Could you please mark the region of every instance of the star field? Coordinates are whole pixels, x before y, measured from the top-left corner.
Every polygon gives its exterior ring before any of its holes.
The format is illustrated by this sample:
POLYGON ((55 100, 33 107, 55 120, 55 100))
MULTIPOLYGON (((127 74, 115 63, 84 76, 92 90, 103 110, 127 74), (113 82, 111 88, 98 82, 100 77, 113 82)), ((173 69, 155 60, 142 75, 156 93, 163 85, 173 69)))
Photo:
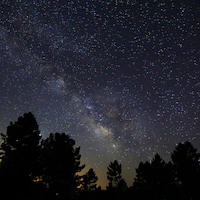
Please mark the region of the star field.
POLYGON ((70 134, 77 144, 81 147, 82 163, 86 165, 86 170, 92 167, 99 178, 98 184, 105 188, 107 182, 106 178, 107 166, 116 159, 122 164, 123 176, 129 187, 134 182, 135 170, 140 161, 150 160, 158 152, 167 162, 170 158, 170 154, 178 143, 188 140, 198 148, 200 140, 200 67, 200 2, 196 0, 170 0, 166 1, 162 0, 105 1, 105 0, 80 1, 52 0, 48 1, 14 0, 5 0, 0 2, 0 78, 1 82, 0 93, 0 115, 0 130, 5 133, 10 121, 16 121, 18 117, 30 111, 34 114, 44 138, 52 132, 64 132, 70 134))

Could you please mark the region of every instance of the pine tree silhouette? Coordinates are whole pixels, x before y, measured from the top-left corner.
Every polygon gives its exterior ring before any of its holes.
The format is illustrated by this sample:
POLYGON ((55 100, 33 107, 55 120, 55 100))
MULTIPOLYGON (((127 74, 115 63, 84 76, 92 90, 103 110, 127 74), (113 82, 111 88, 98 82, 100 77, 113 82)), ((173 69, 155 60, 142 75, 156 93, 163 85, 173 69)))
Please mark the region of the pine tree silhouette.
POLYGON ((19 197, 24 198, 30 193, 30 189, 33 183, 33 177, 36 171, 38 165, 39 151, 40 132, 38 128, 38 125, 35 118, 31 112, 29 112, 18 118, 18 120, 14 123, 11 122, 7 129, 6 134, 1 134, 2 136, 3 142, 1 146, 1 161, 0 165, 1 169, 1 175, 0 179, 1 179, 2 188, 1 194, 7 195, 11 197, 18 195, 19 197))
POLYGON ((83 174, 83 179, 82 183, 84 190, 89 190, 96 189, 96 183, 98 179, 98 178, 95 173, 93 169, 91 167, 88 172, 84 175, 83 174))
POLYGON ((116 188, 118 185, 122 177, 121 172, 122 174, 121 163, 120 165, 116 159, 115 161, 110 163, 109 167, 107 167, 108 171, 107 174, 107 178, 109 181, 109 187, 108 185, 107 189, 116 188))
POLYGON ((42 177, 42 181, 50 188, 54 195, 58 195, 62 196, 64 195, 68 196, 71 193, 76 190, 79 182, 77 172, 80 172, 86 165, 80 165, 80 157, 81 159, 80 151, 80 147, 74 148, 75 142, 70 136, 63 133, 62 134, 58 133, 53 134, 51 133, 49 137, 41 142, 41 165, 42 170, 41 173, 42 177))

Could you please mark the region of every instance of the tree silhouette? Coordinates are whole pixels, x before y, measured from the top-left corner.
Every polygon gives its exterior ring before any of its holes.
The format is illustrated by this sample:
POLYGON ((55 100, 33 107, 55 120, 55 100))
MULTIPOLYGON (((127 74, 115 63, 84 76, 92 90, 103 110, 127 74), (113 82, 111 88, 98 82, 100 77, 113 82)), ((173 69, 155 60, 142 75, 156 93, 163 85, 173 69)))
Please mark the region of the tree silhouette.
POLYGON ((172 188, 174 181, 174 179, 172 171, 172 165, 170 162, 166 164, 162 159, 159 154, 156 154, 154 159, 153 159, 151 163, 147 161, 148 162, 142 163, 144 162, 140 162, 139 166, 136 170, 136 176, 134 184, 134 187, 138 190, 143 193, 146 191, 146 195, 150 193, 152 195, 156 198, 162 198, 163 195, 170 195, 168 194, 170 193, 166 194, 166 191, 170 191, 172 188))
POLYGON ((191 197, 196 194, 199 190, 200 180, 200 166, 199 164, 200 154, 198 153, 196 148, 194 148, 190 142, 186 141, 185 143, 179 143, 171 155, 171 158, 173 162, 176 180, 176 182, 181 189, 185 196, 189 195, 191 197))
POLYGON ((164 186, 165 186, 166 180, 167 179, 166 174, 166 164, 160 156, 159 154, 156 154, 154 159, 152 161, 151 166, 152 170, 151 168, 152 174, 152 184, 159 189, 164 186))
POLYGON ((80 166, 80 161, 81 155, 79 154, 80 150, 80 147, 74 148, 75 142, 70 136, 63 133, 62 134, 58 133, 53 134, 51 133, 49 137, 41 142, 42 153, 41 156, 41 163, 42 169, 41 173, 42 177, 42 181, 47 185, 54 194, 59 195, 67 195, 76 189, 78 185, 78 176, 76 173, 81 171, 85 166, 85 165, 80 166))
POLYGON ((116 159, 115 161, 110 163, 109 167, 107 167, 108 171, 107 174, 107 178, 109 181, 109 186, 106 188, 109 189, 118 187, 118 185, 122 177, 121 172, 122 174, 121 164, 118 163, 116 159))
MULTIPOLYGON (((55 195, 60 199, 64 198, 67 199, 71 193, 75 191, 81 183, 85 191, 82 196, 77 195, 77 199, 94 198, 97 193, 100 194, 99 198, 106 194, 108 198, 120 199, 126 196, 132 190, 127 190, 127 186, 125 181, 122 177, 122 166, 116 160, 107 167, 107 178, 109 182, 106 193, 100 190, 90 191, 96 188, 97 176, 92 168, 83 176, 77 175, 86 165, 80 165, 80 147, 75 147, 75 141, 70 136, 63 133, 52 133, 45 139, 40 142, 41 137, 37 122, 33 114, 29 112, 18 118, 16 122, 11 122, 7 129, 6 134, 1 134, 3 141, 1 145, 0 161, 0 194, 3 199, 15 199, 16 197, 22 199, 37 199, 32 194, 37 193, 42 198, 41 193, 44 199, 49 199, 50 195, 55 195)), ((172 162, 166 163, 157 153, 151 162, 141 162, 136 170, 136 177, 132 188, 139 200, 148 198, 155 199, 199 199, 200 191, 200 155, 190 142, 184 143, 179 143, 171 155, 172 162)), ((50 197, 55 199, 55 196, 50 197)))
POLYGON ((96 188, 96 183, 98 179, 98 178, 95 173, 93 169, 91 167, 88 172, 84 175, 83 174, 83 179, 82 183, 84 190, 91 190, 96 188))
POLYGON ((13 189, 18 195, 19 193, 24 194, 24 190, 28 191, 28 187, 32 184, 32 179, 35 173, 38 164, 39 150, 40 132, 38 128, 38 125, 35 118, 31 112, 29 112, 18 118, 18 120, 14 123, 11 122, 9 126, 7 127, 7 131, 6 135, 1 133, 3 141, 1 145, 1 151, 2 149, 1 156, 1 181, 4 180, 4 182, 2 182, 5 193, 9 188, 9 191, 13 189))
POLYGON ((117 188, 121 191, 125 191, 129 188, 128 187, 124 179, 122 178, 119 182, 117 187, 119 187, 117 188))
POLYGON ((149 186, 151 186, 151 165, 148 161, 144 163, 142 162, 140 162, 138 168, 136 168, 136 178, 133 180, 135 180, 134 185, 136 188, 141 190, 145 190, 149 189, 149 186))

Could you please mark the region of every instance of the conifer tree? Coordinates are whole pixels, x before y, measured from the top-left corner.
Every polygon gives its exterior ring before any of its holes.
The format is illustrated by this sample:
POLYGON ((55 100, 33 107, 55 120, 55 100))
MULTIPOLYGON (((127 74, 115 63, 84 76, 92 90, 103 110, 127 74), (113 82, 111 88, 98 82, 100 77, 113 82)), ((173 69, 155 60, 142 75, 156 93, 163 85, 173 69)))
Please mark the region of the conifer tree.
POLYGON ((190 142, 186 141, 185 143, 179 143, 171 155, 171 158, 173 162, 174 169, 176 180, 177 185, 179 186, 185 195, 190 195, 190 198, 191 196, 199 194, 200 176, 200 165, 199 161, 200 157, 200 153, 197 153, 197 149, 193 147, 193 146, 190 142))
POLYGON ((76 141, 74 140, 64 133, 60 134, 61 133, 54 133, 56 134, 51 133, 50 136, 41 142, 42 153, 41 156, 41 165, 42 169, 41 173, 42 177, 42 181, 47 185, 54 194, 64 195, 68 193, 72 192, 77 189, 79 181, 79 177, 76 173, 79 172, 86 166, 84 165, 80 165, 80 157, 81 159, 80 151, 80 147, 74 147, 76 141))
POLYGON ((91 190, 96 188, 96 183, 98 179, 98 178, 93 169, 91 167, 88 172, 84 175, 83 176, 83 181, 82 183, 84 190, 91 190))
POLYGON ((107 167, 108 171, 107 174, 107 178, 109 181, 109 186, 107 187, 108 189, 111 188, 115 188, 117 187, 119 183, 122 178, 121 172, 122 174, 121 163, 120 165, 116 159, 115 161, 110 163, 109 167, 107 167))
POLYGON ((13 193, 12 190, 17 192, 15 194, 23 194, 31 188, 33 177, 36 171, 38 165, 39 153, 40 150, 39 143, 41 137, 37 122, 33 114, 29 112, 18 118, 17 122, 11 122, 7 129, 6 134, 1 134, 3 141, 1 145, 1 161, 0 165, 1 169, 1 180, 3 187, 2 191, 6 193, 7 192, 9 196, 13 193), (9 190, 10 192, 6 191, 9 190))

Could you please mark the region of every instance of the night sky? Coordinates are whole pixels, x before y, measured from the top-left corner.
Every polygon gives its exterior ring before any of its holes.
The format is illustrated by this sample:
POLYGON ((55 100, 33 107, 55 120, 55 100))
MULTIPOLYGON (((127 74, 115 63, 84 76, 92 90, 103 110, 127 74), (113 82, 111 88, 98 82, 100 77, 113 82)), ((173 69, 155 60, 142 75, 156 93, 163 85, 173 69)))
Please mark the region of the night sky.
POLYGON ((135 169, 141 161, 150 161, 158 152, 165 161, 170 161, 170 154, 179 142, 189 141, 200 151, 200 17, 200 0, 135 0, 117 1, 96 0, 90 1, 42 0, 1 0, 0 6, 0 132, 6 133, 6 128, 11 121, 15 121, 26 112, 32 112, 36 118, 43 138, 47 137, 49 133, 64 132, 72 137, 81 148, 81 163, 86 165, 85 172, 93 168, 99 178, 98 184, 104 188, 108 183, 106 175, 108 165, 116 159, 122 166, 122 176, 130 187, 133 183, 135 175, 135 169))

